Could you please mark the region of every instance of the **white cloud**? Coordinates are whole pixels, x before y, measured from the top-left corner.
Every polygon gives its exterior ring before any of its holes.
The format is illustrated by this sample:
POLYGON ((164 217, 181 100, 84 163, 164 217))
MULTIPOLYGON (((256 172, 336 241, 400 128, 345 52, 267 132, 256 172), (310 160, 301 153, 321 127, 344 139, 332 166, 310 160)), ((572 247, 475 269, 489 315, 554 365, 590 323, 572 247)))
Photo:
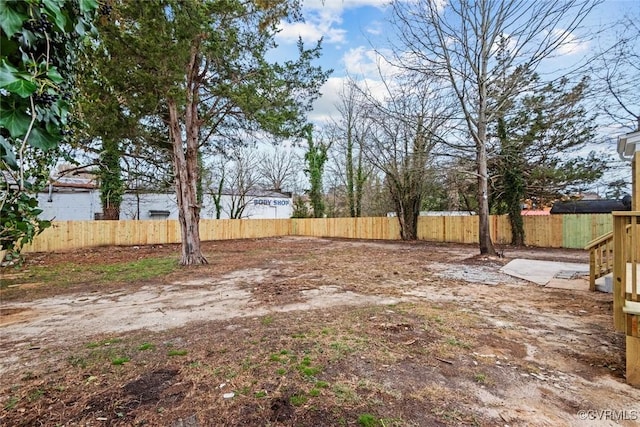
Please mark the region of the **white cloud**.
MULTIPOLYGON (((332 119, 337 120, 338 111, 336 106, 340 104, 340 97, 343 90, 349 79, 348 77, 332 77, 325 83, 321 89, 322 96, 314 103, 314 107, 309 117, 312 122, 320 124, 325 123, 329 123, 332 119)), ((369 79, 358 80, 358 85, 376 99, 383 99, 386 94, 386 89, 380 80, 369 79)))
POLYGON ((343 13, 346 9, 370 6, 383 9, 389 0, 326 0, 323 2, 320 0, 309 0, 304 2, 303 11, 305 22, 290 23, 282 21, 280 25, 281 32, 278 34, 277 39, 279 43, 295 43, 300 36, 305 43, 313 43, 323 36, 325 43, 332 44, 345 44, 347 31, 342 27, 343 21, 342 17, 343 13))
POLYGON ((330 77, 322 87, 320 91, 323 95, 315 101, 312 112, 310 113, 309 117, 312 122, 320 124, 325 123, 330 123, 337 113, 336 106, 339 102, 342 89, 347 79, 346 77, 330 77))
POLYGON ((339 11, 340 14, 344 9, 356 8, 366 6, 370 6, 384 9, 388 4, 390 0, 317 0, 304 0, 303 5, 304 9, 315 10, 332 10, 339 11))
POLYGON ((358 76, 370 78, 379 79, 380 75, 388 77, 398 71, 392 64, 387 61, 383 55, 391 56, 391 51, 384 49, 377 51, 363 46, 359 46, 348 50, 343 56, 343 60, 345 67, 347 73, 353 76, 358 76))
MULTIPOLYGON (((321 89, 322 96, 315 101, 312 112, 310 113, 309 118, 312 122, 319 124, 329 123, 333 120, 337 120, 339 113, 336 106, 340 104, 340 97, 345 86, 349 81, 349 77, 330 77, 321 89)), ((388 92, 387 88, 380 79, 364 78, 356 82, 361 89, 374 98, 380 100, 384 99, 388 92)))
POLYGON ((337 43, 344 41, 344 31, 329 31, 329 29, 323 28, 311 23, 296 22, 294 23, 286 23, 281 25, 281 30, 277 37, 277 40, 284 43, 296 43, 299 37, 307 44, 314 43, 321 38, 324 37, 326 42, 337 43))
MULTIPOLYGON (((381 53, 368 47, 361 46, 347 50, 342 58, 347 76, 341 77, 330 77, 321 89, 322 96, 315 102, 310 118, 315 123, 325 123, 330 122, 332 118, 337 119, 336 114, 338 114, 336 106, 340 101, 340 96, 346 83, 351 79, 355 79, 360 87, 370 95, 377 99, 383 99, 387 94, 388 88, 382 83, 382 77, 388 77, 396 74, 399 70, 385 59, 383 55, 391 55, 390 51, 385 50, 381 53)), ((393 79, 387 79, 388 84, 393 85, 393 79)))
POLYGON ((553 37, 564 38, 564 42, 557 48, 556 52, 560 55, 573 55, 587 52, 589 50, 590 46, 589 42, 585 40, 581 40, 573 34, 564 30, 560 29, 554 29, 553 32, 553 37))
POLYGON ((449 1, 447 0, 433 0, 433 2, 435 5, 436 11, 440 14, 442 13, 449 4, 449 1))
POLYGON ((503 32, 500 37, 498 37, 494 43, 491 48, 491 54, 495 54, 499 51, 501 42, 504 41, 505 45, 501 47, 505 47, 507 52, 512 52, 516 50, 517 46, 517 41, 509 34, 503 32))
POLYGON ((375 21, 371 23, 370 23, 366 29, 367 33, 377 36, 383 34, 384 30, 383 25, 383 23, 379 21, 375 21))
MULTIPOLYGON (((323 36, 325 46, 332 43, 338 50, 341 46, 348 47, 347 30, 344 26, 343 15, 345 10, 368 6, 384 10, 387 6, 390 0, 303 0, 303 9, 304 23, 281 23, 281 31, 277 39, 282 45, 296 42, 299 36, 306 43, 311 43, 323 36)), ((363 46, 355 48, 350 48, 343 53, 341 61, 344 65, 346 73, 357 80, 374 96, 384 96, 385 89, 380 80, 380 71, 385 76, 394 71, 392 66, 378 53, 372 49, 363 46)), ((333 76, 328 79, 321 89, 322 96, 314 102, 314 107, 309 117, 311 121, 319 124, 330 122, 337 113, 336 106, 339 102, 345 84, 349 78, 345 77, 333 76)), ((368 26, 367 31, 371 34, 377 35, 382 34, 382 22, 374 21, 368 26)))

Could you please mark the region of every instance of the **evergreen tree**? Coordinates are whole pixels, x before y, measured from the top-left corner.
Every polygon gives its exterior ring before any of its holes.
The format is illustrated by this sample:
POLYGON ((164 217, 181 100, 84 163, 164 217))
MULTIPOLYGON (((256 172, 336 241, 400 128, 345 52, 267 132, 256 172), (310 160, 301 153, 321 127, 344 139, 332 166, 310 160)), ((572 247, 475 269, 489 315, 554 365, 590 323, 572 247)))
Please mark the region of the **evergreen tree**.
POLYGON ((163 131, 166 135, 164 144, 170 148, 174 173, 182 240, 182 265, 207 263, 201 251, 198 225, 201 212, 196 193, 201 172, 198 166, 198 155, 204 144, 213 143, 223 145, 230 142, 225 131, 232 128, 247 133, 260 129, 284 137, 301 136, 305 123, 304 115, 328 74, 311 64, 320 54, 319 44, 309 51, 299 42, 299 59, 281 64, 267 61, 266 54, 275 46, 274 39, 280 18, 299 18, 299 3, 295 0, 260 1, 222 0, 161 0, 141 2, 130 0, 113 2, 111 14, 100 23, 101 37, 99 43, 105 48, 112 66, 109 70, 109 85, 114 88, 118 101, 143 126, 163 131))
POLYGON ((305 155, 305 159, 307 163, 307 167, 305 170, 309 178, 310 184, 310 189, 308 193, 313 211, 313 217, 318 218, 324 217, 325 211, 323 184, 324 165, 328 159, 327 153, 332 143, 318 139, 314 140, 311 129, 307 135, 307 143, 308 147, 305 155))
POLYGON ((607 159, 592 152, 586 155, 579 155, 578 151, 596 140, 594 118, 588 114, 582 103, 586 93, 588 80, 584 79, 571 88, 567 78, 541 86, 538 75, 532 75, 523 88, 524 94, 505 107, 495 126, 498 143, 498 155, 490 161, 494 188, 492 204, 495 213, 509 213, 512 227, 512 244, 524 245, 524 231, 521 212, 523 202, 529 198, 542 206, 600 178, 607 167, 607 159))

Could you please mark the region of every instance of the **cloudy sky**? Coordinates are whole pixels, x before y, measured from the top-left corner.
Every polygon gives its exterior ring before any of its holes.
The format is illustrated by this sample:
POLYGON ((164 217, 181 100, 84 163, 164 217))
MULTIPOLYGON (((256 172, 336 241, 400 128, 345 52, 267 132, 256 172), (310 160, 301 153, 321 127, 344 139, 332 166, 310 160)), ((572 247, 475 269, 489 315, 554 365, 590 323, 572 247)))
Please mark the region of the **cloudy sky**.
MULTIPOLYGON (((277 40, 282 49, 294 52, 294 46, 300 36, 309 47, 322 36, 323 40, 323 56, 320 63, 324 68, 330 68, 334 70, 329 80, 323 88, 323 97, 317 101, 311 117, 313 121, 324 121, 334 113, 339 92, 347 75, 359 78, 376 78, 376 65, 381 60, 375 51, 383 51, 388 45, 387 39, 392 36, 392 30, 387 22, 389 11, 387 6, 388 0, 303 0, 305 22, 283 23, 282 28, 277 40)), ((586 24, 595 31, 620 18, 630 11, 635 14, 640 14, 640 0, 605 0, 592 14, 586 24)), ((594 40, 586 42, 571 36, 568 44, 562 47, 555 64, 548 65, 553 70, 568 66, 581 60, 596 48, 594 40)))

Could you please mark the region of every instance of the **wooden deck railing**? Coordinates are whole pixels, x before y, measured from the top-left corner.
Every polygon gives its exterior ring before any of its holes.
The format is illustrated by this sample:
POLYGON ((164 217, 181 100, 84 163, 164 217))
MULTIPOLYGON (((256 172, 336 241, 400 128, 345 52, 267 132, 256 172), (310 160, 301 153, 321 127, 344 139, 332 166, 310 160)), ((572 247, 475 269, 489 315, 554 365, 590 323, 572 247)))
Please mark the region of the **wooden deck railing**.
POLYGON ((627 383, 640 387, 640 300, 638 294, 638 281, 640 273, 640 211, 635 212, 614 212, 613 248, 614 252, 613 282, 614 288, 613 300, 614 310, 614 323, 616 330, 626 332, 626 358, 627 364, 626 375, 627 383))
POLYGON ((585 246, 585 250, 588 250, 590 254, 590 290, 595 292, 596 280, 612 272, 614 264, 613 253, 613 232, 610 232, 590 242, 585 246))

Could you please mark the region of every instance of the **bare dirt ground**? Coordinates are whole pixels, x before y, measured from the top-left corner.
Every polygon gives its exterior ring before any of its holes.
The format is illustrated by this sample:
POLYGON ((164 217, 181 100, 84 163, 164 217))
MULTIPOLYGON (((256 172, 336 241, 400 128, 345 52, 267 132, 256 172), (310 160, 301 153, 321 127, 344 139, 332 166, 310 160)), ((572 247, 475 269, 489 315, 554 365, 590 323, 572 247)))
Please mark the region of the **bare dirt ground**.
POLYGON ((612 329, 611 295, 546 288, 502 274, 498 269, 513 257, 587 263, 585 251, 505 248, 505 258, 481 258, 475 246, 298 238, 279 238, 205 243, 209 266, 187 269, 174 266, 161 275, 133 280, 116 273, 123 263, 177 258, 177 246, 90 249, 62 254, 31 254, 23 267, 3 269, 0 311, 0 425, 13 426, 333 426, 430 426, 469 425, 488 426, 637 425, 640 414, 640 391, 624 383, 624 337, 612 329), (96 265, 112 266, 100 280, 84 269, 96 265), (30 271, 54 271, 47 280, 29 282, 30 271))

